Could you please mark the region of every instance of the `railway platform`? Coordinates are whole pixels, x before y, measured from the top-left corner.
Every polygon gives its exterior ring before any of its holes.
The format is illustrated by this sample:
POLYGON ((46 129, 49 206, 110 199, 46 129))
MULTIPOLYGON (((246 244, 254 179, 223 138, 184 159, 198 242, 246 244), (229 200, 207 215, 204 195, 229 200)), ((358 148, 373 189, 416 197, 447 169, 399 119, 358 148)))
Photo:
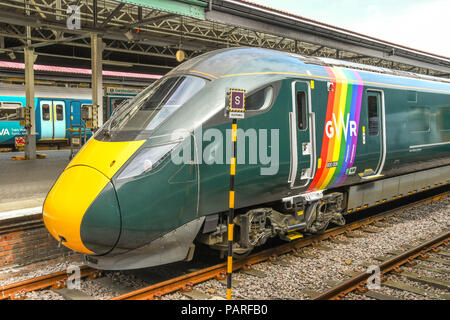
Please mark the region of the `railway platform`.
POLYGON ((12 160, 12 157, 23 156, 23 152, 10 152, 0 153, 0 269, 9 269, 21 265, 26 265, 37 262, 66 257, 70 253, 64 248, 58 248, 57 243, 45 228, 42 218, 42 206, 48 192, 69 161, 70 150, 40 150, 39 153, 47 155, 45 159, 27 160, 12 160))
POLYGON ((12 157, 23 155, 23 152, 12 152, 0 153, 0 219, 2 219, 2 215, 11 215, 29 214, 31 208, 38 212, 48 192, 53 184, 69 162, 69 158, 70 150, 44 150, 39 152, 46 155, 46 159, 26 160, 12 160, 12 157))

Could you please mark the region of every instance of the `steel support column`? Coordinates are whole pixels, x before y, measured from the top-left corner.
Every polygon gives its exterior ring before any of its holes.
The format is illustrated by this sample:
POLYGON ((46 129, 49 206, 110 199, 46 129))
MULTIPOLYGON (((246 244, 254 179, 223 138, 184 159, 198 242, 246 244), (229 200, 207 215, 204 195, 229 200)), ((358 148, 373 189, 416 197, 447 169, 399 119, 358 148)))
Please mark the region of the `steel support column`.
MULTIPOLYGON (((35 100, 34 75, 34 64, 35 58, 34 49, 28 46, 24 48, 25 68, 26 101, 26 106, 30 111, 30 123, 26 127, 25 157, 25 159, 30 160, 36 159, 36 141, 35 100)), ((27 34, 31 31, 27 30, 27 34)), ((31 27, 27 27, 28 30, 31 27)))
POLYGON ((92 73, 91 77, 92 91, 92 103, 94 107, 98 106, 98 118, 96 127, 100 127, 103 123, 103 95, 102 72, 102 59, 103 45, 102 38, 97 35, 99 34, 91 33, 91 67, 92 73))

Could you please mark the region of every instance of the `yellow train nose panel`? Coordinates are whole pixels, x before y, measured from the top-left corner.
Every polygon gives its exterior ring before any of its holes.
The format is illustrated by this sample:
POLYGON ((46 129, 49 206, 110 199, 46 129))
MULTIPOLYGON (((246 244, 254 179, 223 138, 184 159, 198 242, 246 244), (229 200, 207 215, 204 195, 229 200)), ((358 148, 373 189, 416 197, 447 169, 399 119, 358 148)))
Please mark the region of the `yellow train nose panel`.
POLYGON ((84 253, 92 254, 93 252, 86 248, 81 239, 80 232, 80 228, 83 217, 87 209, 109 182, 105 175, 94 169, 86 166, 73 166, 63 172, 51 190, 47 197, 43 207, 43 216, 45 225, 51 234, 59 241, 61 236, 66 240, 63 244, 73 250, 84 253))
POLYGON ((96 140, 92 137, 85 146, 80 151, 69 164, 67 168, 79 165, 86 165, 97 169, 110 179, 136 151, 146 140, 118 142, 105 142, 96 140))

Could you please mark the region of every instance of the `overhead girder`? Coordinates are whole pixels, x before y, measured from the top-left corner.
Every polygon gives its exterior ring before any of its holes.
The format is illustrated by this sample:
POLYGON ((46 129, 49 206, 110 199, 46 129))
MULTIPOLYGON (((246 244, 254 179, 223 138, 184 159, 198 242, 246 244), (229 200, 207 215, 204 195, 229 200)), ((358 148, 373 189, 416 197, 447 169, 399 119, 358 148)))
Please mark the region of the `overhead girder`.
MULTIPOLYGON (((385 50, 371 48, 363 41, 359 42, 349 39, 340 41, 307 32, 292 29, 284 26, 272 24, 255 20, 250 20, 249 18, 223 12, 215 11, 211 11, 206 14, 206 19, 218 22, 241 26, 245 28, 267 32, 273 35, 283 36, 291 39, 298 40, 325 47, 332 48, 349 52, 360 54, 374 58, 397 62, 413 66, 444 72, 450 71, 450 59, 447 65, 441 65, 431 62, 415 60, 407 57, 400 56, 401 51, 397 49, 394 55, 387 47, 385 50)), ((428 59, 424 56, 423 60, 428 59)))
POLYGON ((105 27, 108 23, 116 14, 120 12, 120 11, 125 5, 125 3, 119 3, 116 8, 110 13, 109 14, 105 20, 103 20, 101 26, 100 24, 100 28, 101 28, 105 27))

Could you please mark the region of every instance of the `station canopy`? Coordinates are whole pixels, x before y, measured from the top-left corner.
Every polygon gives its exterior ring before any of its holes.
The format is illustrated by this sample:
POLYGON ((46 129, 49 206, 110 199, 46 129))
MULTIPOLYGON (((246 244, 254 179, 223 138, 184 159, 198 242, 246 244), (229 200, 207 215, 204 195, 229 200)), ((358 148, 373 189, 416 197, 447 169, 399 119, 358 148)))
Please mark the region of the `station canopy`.
POLYGON ((338 59, 346 61, 440 77, 450 78, 450 58, 406 47, 271 8, 240 0, 29 0, 9 0, 0 2, 0 60, 6 61, 23 62, 23 52, 28 39, 37 54, 36 64, 83 67, 90 68, 91 34, 96 33, 103 42, 102 62, 105 70, 128 71, 162 75, 179 64, 176 53, 182 49, 186 60, 203 53, 222 48, 242 46, 267 48, 309 56, 338 59), (67 9, 74 4, 79 10, 81 23, 79 29, 68 29, 67 22, 73 12, 67 9), (26 27, 32 29, 27 39, 26 27))

